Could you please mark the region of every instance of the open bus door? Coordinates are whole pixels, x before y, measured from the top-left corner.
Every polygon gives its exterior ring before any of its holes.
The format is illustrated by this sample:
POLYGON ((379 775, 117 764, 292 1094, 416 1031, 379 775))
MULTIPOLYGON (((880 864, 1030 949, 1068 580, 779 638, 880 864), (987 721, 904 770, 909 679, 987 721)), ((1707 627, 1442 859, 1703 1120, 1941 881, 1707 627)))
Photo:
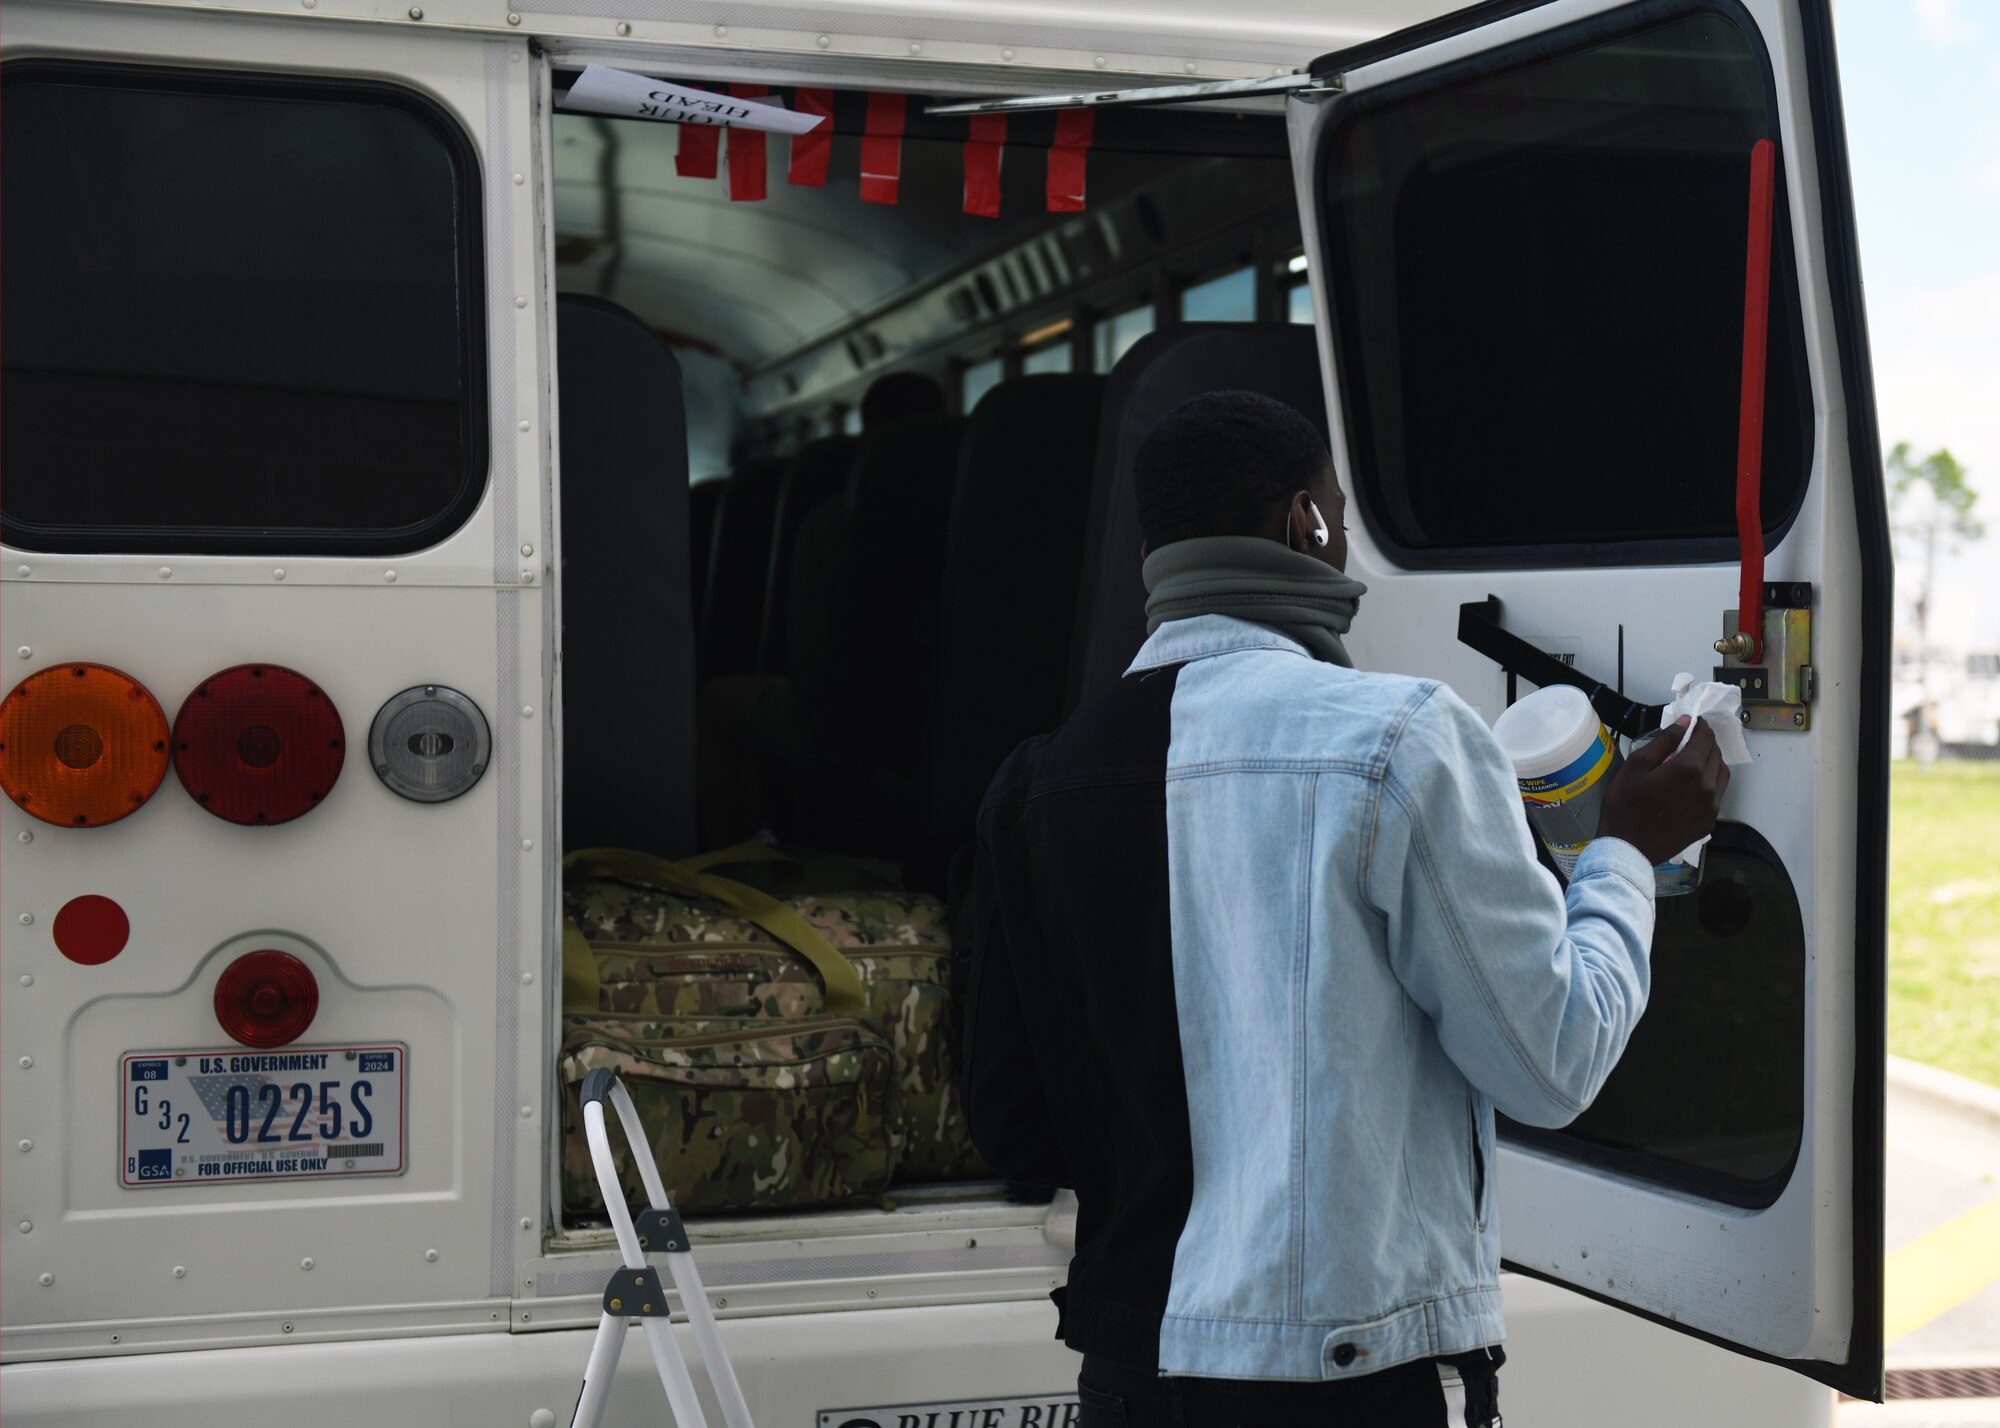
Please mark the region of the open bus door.
POLYGON ((1360 515, 1347 568, 1370 588, 1349 643, 1359 666, 1443 678, 1491 721, 1527 681, 1595 687, 1599 712, 1635 733, 1682 670, 1743 685, 1751 766, 1737 769, 1697 891, 1660 902, 1651 1002, 1625 1058, 1594 1106, 1561 1133, 1501 1124, 1497 1172, 1509 1266, 1870 1399, 1882 1388, 1883 1012, 1890 562, 1830 10, 1824 0, 1496 0, 1322 59, 1279 80, 1008 101, 953 110, 1286 96, 1337 465, 1360 515), (1764 639, 1725 655, 1714 648, 1751 604, 1764 639), (1754 212, 1773 213, 1763 259, 1754 212))

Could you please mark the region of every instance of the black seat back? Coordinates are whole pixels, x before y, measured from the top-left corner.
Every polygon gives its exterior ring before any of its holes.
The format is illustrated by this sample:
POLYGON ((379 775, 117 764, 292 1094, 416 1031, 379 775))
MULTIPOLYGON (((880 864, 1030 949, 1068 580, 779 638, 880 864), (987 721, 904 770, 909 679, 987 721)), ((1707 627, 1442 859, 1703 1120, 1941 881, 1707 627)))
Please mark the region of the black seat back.
POLYGON ((870 767, 916 762, 915 733, 924 713, 944 564, 948 522, 964 421, 951 415, 907 419, 864 438, 849 480, 841 675, 850 712, 846 733, 870 767))
POLYGON ((802 449, 782 479, 772 521, 772 543, 762 607, 757 670, 764 673, 783 673, 788 668, 792 580, 799 533, 808 515, 828 501, 844 498, 850 470, 862 442, 850 436, 832 436, 811 442, 802 449))
POLYGON ((696 631, 704 627, 709 573, 717 514, 727 478, 705 480, 692 484, 689 491, 690 583, 694 604, 696 631))
POLYGON ((770 457, 747 460, 730 476, 718 501, 699 648, 701 678, 756 671, 776 510, 789 458, 770 457))
POLYGON ((943 839, 968 838, 981 797, 996 768, 1020 740, 1056 727, 1063 714, 1106 380, 1088 375, 1037 375, 1001 383, 983 397, 965 427, 949 524, 938 639, 925 732, 924 778, 931 830, 943 839))
POLYGON ((562 378, 560 434, 562 526, 563 838, 566 847, 618 846, 679 858, 694 851, 694 628, 689 577, 688 481, 680 367, 668 347, 634 315, 598 298, 564 294, 558 298, 557 351, 562 378))
POLYGON ((1314 329, 1303 324, 1186 324, 1160 330, 1141 339, 1113 368, 1105 395, 1068 697, 1069 708, 1114 688, 1146 636, 1140 531, 1133 492, 1132 461, 1144 437, 1166 412, 1194 396, 1217 390, 1252 390, 1286 402, 1326 434, 1326 406, 1314 329))

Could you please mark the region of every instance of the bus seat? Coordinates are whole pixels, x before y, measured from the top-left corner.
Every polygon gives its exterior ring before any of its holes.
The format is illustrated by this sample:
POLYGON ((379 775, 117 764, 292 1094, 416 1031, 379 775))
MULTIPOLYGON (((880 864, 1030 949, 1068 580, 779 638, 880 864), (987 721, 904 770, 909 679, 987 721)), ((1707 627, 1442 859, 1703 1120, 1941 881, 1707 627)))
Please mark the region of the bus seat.
POLYGON ((566 847, 618 846, 679 858, 694 851, 693 689, 694 631, 691 589, 684 576, 689 546, 689 493, 680 367, 670 349, 636 316, 597 297, 561 294, 557 306, 557 357, 562 371, 560 425, 562 527, 563 837, 566 847))
POLYGON ((699 646, 699 668, 703 681, 720 674, 753 672, 756 668, 776 511, 784 477, 791 463, 785 456, 748 459, 729 477, 718 504, 699 646))
POLYGON ((782 673, 787 669, 794 555, 801 527, 819 506, 844 496, 851 467, 861 444, 855 437, 835 436, 815 440, 804 447, 783 477, 772 521, 772 541, 761 613, 761 628, 756 668, 765 673, 782 673))
POLYGON ((1151 333, 1133 346, 1110 373, 1105 396, 1067 702, 1069 709, 1114 687, 1146 636, 1140 531, 1132 486, 1132 458, 1151 427, 1177 404, 1208 391, 1248 388, 1289 404, 1326 433, 1326 405, 1314 328, 1289 324, 1180 324, 1151 333))
POLYGON ((1106 379, 1087 375, 1035 375, 1001 383, 984 395, 966 425, 949 523, 938 641, 925 730, 923 781, 930 833, 955 845, 970 836, 981 797, 996 768, 1020 740, 1052 729, 1062 720, 1106 379))
POLYGON ((696 630, 704 626, 709 572, 717 513, 721 496, 726 485, 726 477, 692 483, 689 494, 690 565, 690 585, 694 603, 696 630))
POLYGON ((943 580, 947 529, 965 420, 956 416, 911 417, 864 438, 849 481, 844 628, 840 641, 847 716, 843 739, 870 767, 915 763, 915 738, 925 709, 939 595, 943 580))

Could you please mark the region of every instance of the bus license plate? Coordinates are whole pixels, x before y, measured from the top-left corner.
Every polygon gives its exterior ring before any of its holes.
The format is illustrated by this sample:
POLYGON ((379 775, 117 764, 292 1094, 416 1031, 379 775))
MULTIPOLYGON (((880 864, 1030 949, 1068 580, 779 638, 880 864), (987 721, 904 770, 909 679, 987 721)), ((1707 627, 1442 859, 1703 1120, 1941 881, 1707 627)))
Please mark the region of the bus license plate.
POLYGON ((120 1184, 133 1188, 402 1173, 405 1167, 406 1047, 400 1043, 279 1048, 267 1051, 241 1048, 126 1053, 120 1061, 119 1084, 123 1104, 120 1156, 120 1184))

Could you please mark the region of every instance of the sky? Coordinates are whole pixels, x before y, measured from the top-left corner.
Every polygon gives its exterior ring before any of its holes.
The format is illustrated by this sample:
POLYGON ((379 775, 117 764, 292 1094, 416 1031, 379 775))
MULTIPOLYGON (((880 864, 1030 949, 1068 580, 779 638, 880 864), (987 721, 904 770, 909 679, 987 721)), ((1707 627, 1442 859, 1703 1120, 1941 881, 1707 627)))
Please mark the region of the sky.
MULTIPOLYGON (((1906 439, 1918 456, 1945 446, 1966 466, 1989 532, 1983 541, 1941 561, 1932 624, 1934 644, 2000 651, 2000 4, 1993 0, 1836 0, 1836 23, 1883 451, 1906 439)), ((1907 595, 1914 590, 1914 570, 1898 571, 1899 631, 1907 626, 1907 595)))

